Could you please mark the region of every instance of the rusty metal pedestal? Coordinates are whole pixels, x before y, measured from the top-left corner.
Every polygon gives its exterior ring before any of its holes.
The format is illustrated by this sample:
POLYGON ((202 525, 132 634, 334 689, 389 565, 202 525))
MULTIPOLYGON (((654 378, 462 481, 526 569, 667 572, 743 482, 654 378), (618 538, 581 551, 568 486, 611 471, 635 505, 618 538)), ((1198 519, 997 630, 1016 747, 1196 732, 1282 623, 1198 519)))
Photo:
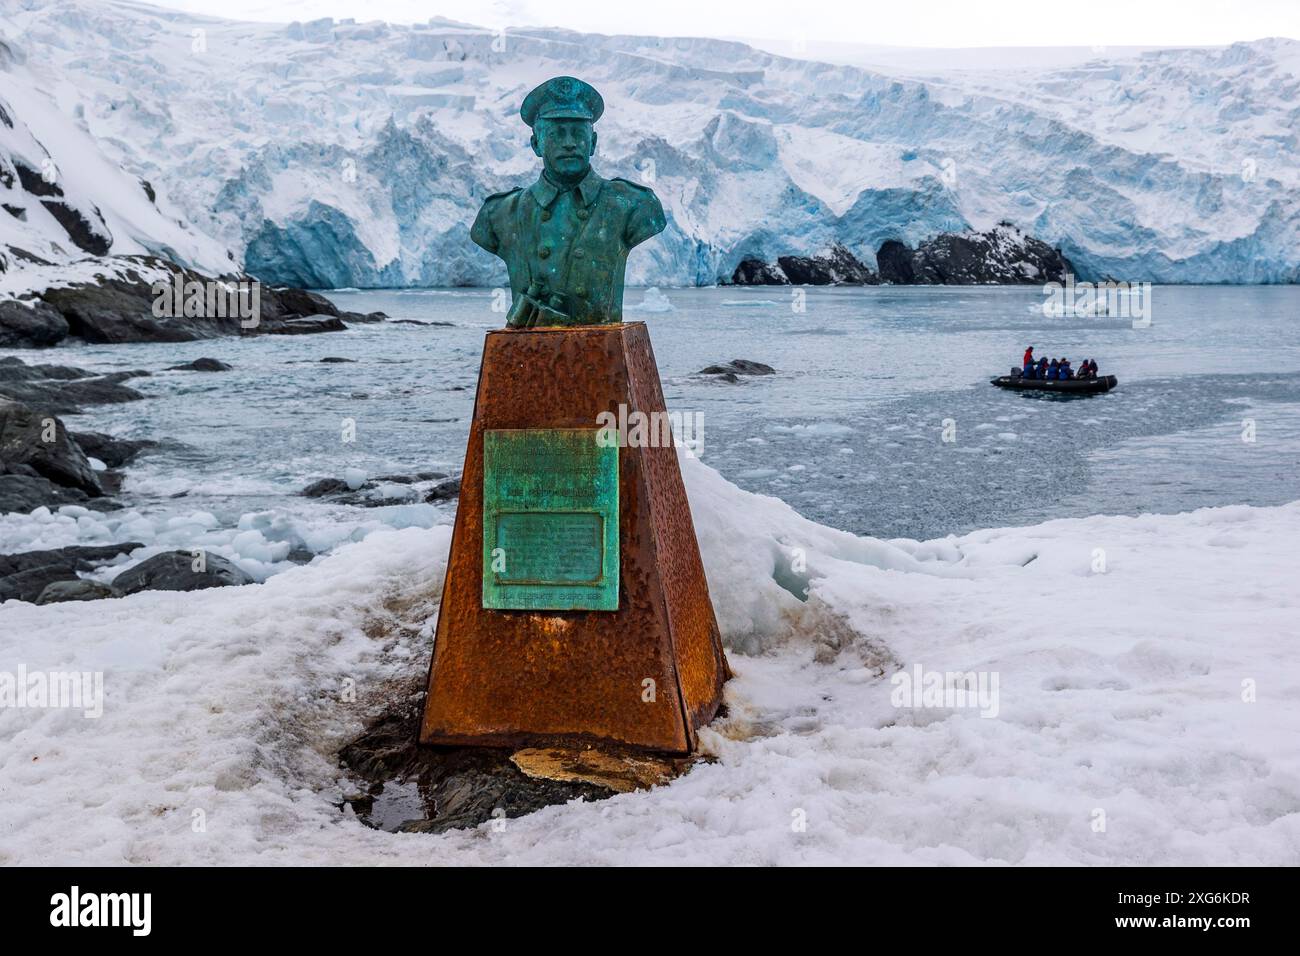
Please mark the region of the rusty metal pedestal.
POLYGON ((665 412, 662 391, 645 324, 494 331, 486 339, 420 733, 421 744, 518 747, 603 745, 686 755, 696 748, 696 730, 714 717, 721 703, 723 683, 729 675, 674 447, 619 447, 617 610, 506 610, 484 607, 484 433, 521 429, 597 429, 599 413, 665 412))

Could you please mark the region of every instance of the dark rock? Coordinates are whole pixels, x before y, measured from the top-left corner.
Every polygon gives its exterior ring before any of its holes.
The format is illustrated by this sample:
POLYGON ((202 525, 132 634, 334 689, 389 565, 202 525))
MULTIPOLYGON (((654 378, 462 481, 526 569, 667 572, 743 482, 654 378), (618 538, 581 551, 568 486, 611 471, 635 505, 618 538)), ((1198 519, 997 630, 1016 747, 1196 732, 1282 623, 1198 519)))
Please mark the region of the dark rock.
POLYGON ((381 482, 388 482, 404 484, 412 484, 418 482, 430 481, 442 479, 447 477, 446 473, 434 471, 416 473, 412 475, 386 475, 377 477, 374 481, 381 482))
POLYGON ((75 546, 51 550, 34 551, 11 554, 0 554, 0 601, 15 599, 32 602, 37 600, 51 583, 79 581, 78 571, 89 571, 143 546, 136 541, 105 546, 75 546))
MULTIPOLYGON (((344 329, 339 310, 322 295, 299 289, 259 286, 259 323, 246 329, 240 316, 155 316, 152 277, 157 269, 165 269, 182 283, 209 283, 212 278, 153 256, 114 256, 105 261, 121 274, 45 291, 33 301, 59 315, 67 330, 46 311, 34 318, 29 307, 8 300, 0 311, 0 347, 41 346, 53 343, 66 336, 104 344, 145 341, 185 342, 227 335, 332 331, 344 329), (333 321, 313 320, 320 315, 333 321), (315 321, 298 322, 304 317, 315 321)), ((14 247, 8 249, 15 257, 40 263, 39 258, 14 247)), ((374 314, 357 315, 355 321, 375 321, 374 314)), ((71 218, 74 209, 64 215, 71 227, 80 228, 71 218)), ((95 244, 94 236, 82 236, 83 241, 95 244)), ((92 223, 87 225, 92 233, 97 226, 92 223)), ((44 182, 37 173, 36 182, 44 182)))
POLYGON ((877 255, 882 280, 897 284, 932 284, 955 285, 980 284, 1041 284, 1049 282, 1064 282, 1066 275, 1073 272, 1073 267, 1061 250, 1022 232, 1012 224, 1004 221, 988 232, 945 233, 922 242, 914 251, 893 240, 884 243, 877 255))
POLYGON ((175 366, 169 367, 165 370, 212 372, 231 370, 232 366, 213 358, 201 357, 190 362, 175 366))
POLYGON ((343 321, 336 316, 317 314, 305 316, 288 318, 264 326, 263 331, 269 334, 307 334, 338 331, 344 331, 348 328, 343 321))
POLYGON ((269 297, 279 309, 280 316, 305 316, 321 314, 336 317, 340 314, 338 308, 324 296, 307 290, 292 288, 269 288, 263 287, 264 304, 269 297))
POLYGON ((460 478, 447 478, 446 473, 432 471, 405 475, 385 475, 365 482, 357 489, 350 488, 346 482, 337 478, 324 478, 311 483, 299 493, 304 496, 329 499, 332 503, 372 508, 411 503, 421 501, 433 503, 457 498, 460 488, 460 478), (384 483, 413 486, 437 480, 436 485, 429 489, 403 488, 397 493, 381 488, 384 483))
POLYGON ((66 338, 69 332, 69 324, 58 311, 39 300, 28 303, 12 300, 0 301, 0 347, 49 347, 66 338))
MULTIPOLYGON (((42 506, 53 508, 68 504, 78 504, 93 508, 92 502, 109 502, 106 498, 88 499, 87 495, 79 490, 58 485, 42 477, 8 471, 0 475, 0 514, 15 513, 26 514, 42 506)), ((11 469, 16 466, 6 466, 11 469)))
POLYGON ((333 356, 328 356, 320 359, 321 363, 331 364, 352 363, 356 363, 355 359, 333 356))
POLYGON ((75 245, 82 250, 92 255, 99 256, 107 255, 113 243, 113 238, 98 208, 91 206, 92 214, 88 219, 84 212, 59 199, 42 199, 41 203, 59 223, 75 245))
POLYGON ((875 273, 843 246, 835 245, 825 255, 809 257, 784 256, 778 257, 778 265, 790 282, 797 285, 864 285, 875 284, 879 281, 875 273))
POLYGON ((349 490, 348 484, 341 479, 329 477, 320 479, 308 485, 298 493, 303 496, 316 498, 345 492, 349 490))
POLYGON ((461 479, 457 477, 442 482, 426 493, 424 500, 429 503, 451 500, 459 496, 461 484, 461 479))
POLYGON ((512 818, 576 799, 595 800, 612 796, 615 791, 593 784, 528 777, 510 761, 510 748, 438 748, 417 746, 423 695, 412 693, 400 695, 403 702, 378 718, 366 731, 339 751, 340 763, 369 784, 367 793, 347 801, 365 824, 387 831, 437 833, 456 828, 473 827, 501 815, 512 818))
POLYGON ((253 582, 251 577, 225 558, 210 553, 204 554, 204 571, 193 570, 194 557, 189 551, 173 551, 156 555, 120 573, 112 580, 113 589, 122 594, 131 594, 146 590, 189 591, 217 587, 245 585, 253 582))
POLYGON ((133 373, 114 373, 108 376, 69 380, 11 377, 13 366, 0 366, 0 397, 39 407, 55 414, 77 414, 81 405, 113 404, 144 399, 144 394, 120 383, 123 377, 131 377, 133 373))
POLYGON ((731 283, 737 285, 789 285, 790 281, 779 267, 765 262, 759 259, 750 258, 742 260, 733 272, 731 283))
POLYGON ((877 253, 877 264, 881 281, 901 285, 914 284, 916 279, 912 250, 903 243, 896 240, 888 240, 882 244, 877 253))
POLYGON ((37 170, 29 166, 15 157, 13 163, 20 182, 24 190, 32 195, 40 197, 61 197, 65 194, 56 180, 48 180, 37 170))
POLYGON ((758 376, 775 374, 776 369, 765 364, 748 360, 735 359, 724 365, 711 365, 701 370, 696 374, 718 376, 732 383, 738 381, 737 376, 758 376))
POLYGON ((757 259, 746 259, 732 272, 732 285, 859 285, 876 284, 879 280, 873 271, 843 246, 836 244, 825 253, 817 256, 779 256, 775 264, 769 264, 757 259))
POLYGON ((136 440, 115 438, 106 434, 94 432, 70 432, 70 436, 81 448, 86 455, 103 461, 109 468, 121 468, 141 452, 157 446, 157 442, 149 440, 136 440))
POLYGON ((65 580, 53 581, 44 588, 34 602, 40 605, 63 602, 96 600, 117 597, 116 592, 108 585, 95 581, 79 578, 75 580, 65 580))
POLYGON ((98 497, 104 493, 96 476, 81 448, 70 438, 63 423, 54 415, 5 398, 0 398, 0 462, 28 465, 41 476, 56 484, 77 489, 92 497, 98 497))

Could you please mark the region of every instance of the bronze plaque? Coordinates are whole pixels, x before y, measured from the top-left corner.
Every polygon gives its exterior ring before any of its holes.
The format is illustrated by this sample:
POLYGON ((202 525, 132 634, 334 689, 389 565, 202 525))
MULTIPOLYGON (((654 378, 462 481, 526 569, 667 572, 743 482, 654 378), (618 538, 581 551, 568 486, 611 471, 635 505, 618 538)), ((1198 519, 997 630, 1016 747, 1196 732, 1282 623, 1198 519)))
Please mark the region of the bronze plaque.
POLYGON ((497 429, 484 432, 484 494, 482 607, 504 610, 617 610, 619 566, 618 447, 597 441, 598 429, 497 429))

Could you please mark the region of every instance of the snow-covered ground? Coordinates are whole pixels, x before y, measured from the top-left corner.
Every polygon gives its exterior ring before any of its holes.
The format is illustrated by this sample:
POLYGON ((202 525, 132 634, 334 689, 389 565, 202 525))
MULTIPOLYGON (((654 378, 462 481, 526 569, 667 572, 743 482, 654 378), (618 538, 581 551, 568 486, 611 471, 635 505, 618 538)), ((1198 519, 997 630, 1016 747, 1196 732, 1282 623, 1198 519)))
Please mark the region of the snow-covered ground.
POLYGON ((104 671, 104 715, 92 720, 71 709, 0 709, 0 863, 535 863, 1300 864, 1300 665, 1296 661, 1300 503, 1273 508, 1226 507, 1173 516, 1091 517, 922 543, 859 538, 805 521, 778 500, 744 493, 696 460, 682 459, 695 521, 736 678, 727 687, 730 715, 702 733, 714 758, 667 787, 437 836, 375 832, 337 808, 346 789, 333 756, 400 681, 425 668, 450 532, 447 526, 375 532, 312 566, 286 571, 259 585, 189 593, 145 592, 120 600, 40 607, 12 602, 0 608, 0 669, 104 671), (980 708, 894 706, 918 665, 923 672, 973 672, 998 692, 980 708))

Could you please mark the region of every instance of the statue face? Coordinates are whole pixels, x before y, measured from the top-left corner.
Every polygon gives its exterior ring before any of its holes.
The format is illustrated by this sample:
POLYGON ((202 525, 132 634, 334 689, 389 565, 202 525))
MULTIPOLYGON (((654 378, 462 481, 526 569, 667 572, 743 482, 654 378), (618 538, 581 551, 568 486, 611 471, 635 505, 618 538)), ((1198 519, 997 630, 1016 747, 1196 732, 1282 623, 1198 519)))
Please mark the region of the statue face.
POLYGON ((543 159, 545 170, 555 178, 570 181, 583 178, 590 168, 590 158, 594 152, 596 144, 596 134, 590 121, 581 119, 539 119, 535 125, 531 143, 534 152, 543 159))

